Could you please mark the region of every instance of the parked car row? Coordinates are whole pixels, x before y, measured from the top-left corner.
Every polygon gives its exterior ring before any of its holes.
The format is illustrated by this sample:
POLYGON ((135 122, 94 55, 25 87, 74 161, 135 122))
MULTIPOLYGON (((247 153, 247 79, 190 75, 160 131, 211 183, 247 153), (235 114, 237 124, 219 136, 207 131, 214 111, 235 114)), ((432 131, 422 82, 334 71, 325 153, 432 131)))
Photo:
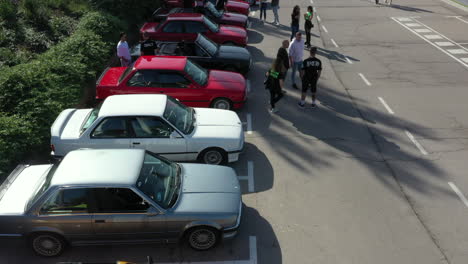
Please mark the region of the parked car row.
POLYGON ((250 4, 239 0, 229 0, 221 11, 209 1, 165 0, 166 7, 188 7, 192 9, 160 9, 156 14, 157 22, 146 23, 140 30, 159 42, 159 53, 155 56, 139 56, 139 50, 135 50, 136 61, 128 67, 114 67, 105 69, 96 83, 96 98, 100 102, 96 107, 85 109, 67 109, 61 112, 51 127, 51 155, 58 159, 55 164, 33 165, 19 165, 0 187, 0 237, 25 239, 36 254, 46 257, 58 256, 69 245, 84 245, 184 241, 197 250, 209 250, 225 239, 234 237, 241 223, 242 203, 239 181, 233 169, 219 165, 237 161, 244 147, 244 134, 240 118, 230 109, 239 109, 246 103, 249 83, 244 76, 251 69, 252 59, 249 52, 244 48, 247 44, 246 17, 250 4), (205 164, 181 163, 193 160, 205 164), (230 25, 217 25, 210 17, 221 23, 230 25))

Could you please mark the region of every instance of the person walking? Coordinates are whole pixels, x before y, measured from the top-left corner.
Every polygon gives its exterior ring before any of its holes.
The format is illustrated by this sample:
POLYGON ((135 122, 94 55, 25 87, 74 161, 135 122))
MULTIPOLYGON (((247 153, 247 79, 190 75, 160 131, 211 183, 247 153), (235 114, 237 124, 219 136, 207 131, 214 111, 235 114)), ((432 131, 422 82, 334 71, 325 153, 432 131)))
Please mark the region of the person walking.
POLYGON ((312 5, 307 7, 307 11, 304 15, 305 24, 304 27, 306 35, 306 39, 305 44, 307 48, 310 48, 311 46, 311 30, 313 27, 312 18, 313 20, 313 9, 312 5))
POLYGON ((295 36, 296 34, 299 30, 300 11, 300 8, 297 4, 296 6, 294 6, 291 16, 291 39, 290 37, 291 41, 295 36))
POLYGON ((121 64, 122 67, 126 67, 130 65, 131 61, 131 58, 129 48, 127 41, 127 37, 126 33, 122 32, 120 34, 120 40, 117 45, 117 56, 119 57, 121 64))
POLYGON ((277 54, 276 59, 281 61, 283 63, 282 72, 285 77, 287 76, 287 71, 289 70, 290 66, 290 61, 287 49, 288 49, 289 45, 289 41, 288 40, 284 40, 282 43, 282 45, 278 50, 277 54))
POLYGON ((143 35, 143 40, 140 44, 140 55, 143 56, 150 56, 155 55, 155 51, 157 50, 157 45, 155 41, 150 39, 149 40, 149 36, 148 32, 144 32, 143 35))
POLYGON ((317 83, 321 75, 322 69, 322 64, 320 60, 316 56, 317 49, 318 48, 314 47, 310 49, 310 57, 303 61, 301 69, 302 89, 301 100, 298 104, 300 108, 304 108, 305 106, 306 93, 310 88, 312 95, 312 103, 311 105, 313 108, 316 107, 316 103, 317 83))
POLYGON ((280 26, 279 19, 278 11, 279 7, 279 0, 272 0, 271 3, 272 10, 274 15, 274 20, 275 21, 271 22, 278 26, 279 24, 280 26))
POLYGON ((282 65, 283 62, 279 59, 275 59, 270 70, 266 73, 267 79, 266 89, 268 89, 270 93, 270 113, 275 113, 279 111, 276 107, 276 103, 284 96, 282 89, 284 84, 284 76, 281 71, 282 65))
POLYGON ((292 68, 292 72, 291 76, 292 86, 294 89, 298 89, 298 88, 295 82, 295 76, 297 71, 300 70, 301 65, 303 60, 304 42, 302 39, 302 34, 301 32, 297 32, 295 36, 296 36, 292 41, 289 46, 289 54, 290 64, 292 68))
POLYGON ((260 3, 260 20, 262 20, 262 16, 263 14, 263 19, 266 20, 266 16, 267 4, 267 0, 261 0, 260 3))

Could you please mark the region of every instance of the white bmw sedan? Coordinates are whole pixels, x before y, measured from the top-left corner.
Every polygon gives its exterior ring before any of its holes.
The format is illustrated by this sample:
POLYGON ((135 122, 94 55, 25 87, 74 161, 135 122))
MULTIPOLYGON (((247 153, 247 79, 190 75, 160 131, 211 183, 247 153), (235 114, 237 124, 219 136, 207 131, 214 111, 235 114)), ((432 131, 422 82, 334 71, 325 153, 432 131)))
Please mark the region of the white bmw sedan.
POLYGON ((51 127, 51 141, 52 155, 56 157, 63 157, 70 151, 83 148, 103 149, 116 148, 142 148, 161 155, 175 161, 197 161, 209 164, 221 164, 237 161, 244 146, 244 135, 241 121, 235 112, 226 110, 203 108, 191 108, 183 105, 173 98, 165 95, 142 94, 138 95, 117 95, 108 97, 102 104, 93 109, 65 109, 57 118, 51 127))

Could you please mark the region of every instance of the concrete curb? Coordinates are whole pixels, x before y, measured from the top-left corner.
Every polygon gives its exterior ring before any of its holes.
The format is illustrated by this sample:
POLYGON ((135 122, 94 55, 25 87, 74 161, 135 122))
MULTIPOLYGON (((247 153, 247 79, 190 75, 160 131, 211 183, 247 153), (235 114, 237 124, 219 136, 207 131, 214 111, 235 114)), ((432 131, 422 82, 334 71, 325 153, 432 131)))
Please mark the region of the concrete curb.
POLYGON ((450 5, 466 12, 468 12, 468 6, 465 6, 465 5, 454 0, 440 0, 442 1, 449 5, 450 5))

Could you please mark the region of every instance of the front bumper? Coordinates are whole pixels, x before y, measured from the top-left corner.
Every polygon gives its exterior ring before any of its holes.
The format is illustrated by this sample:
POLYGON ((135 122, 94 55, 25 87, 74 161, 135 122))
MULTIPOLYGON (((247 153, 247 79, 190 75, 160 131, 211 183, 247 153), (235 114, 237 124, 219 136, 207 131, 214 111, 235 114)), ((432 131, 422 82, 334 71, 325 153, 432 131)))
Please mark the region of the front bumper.
POLYGON ((223 232, 223 240, 231 239, 235 237, 237 234, 241 223, 243 204, 241 199, 239 207, 239 214, 235 226, 228 228, 224 229, 223 232))

